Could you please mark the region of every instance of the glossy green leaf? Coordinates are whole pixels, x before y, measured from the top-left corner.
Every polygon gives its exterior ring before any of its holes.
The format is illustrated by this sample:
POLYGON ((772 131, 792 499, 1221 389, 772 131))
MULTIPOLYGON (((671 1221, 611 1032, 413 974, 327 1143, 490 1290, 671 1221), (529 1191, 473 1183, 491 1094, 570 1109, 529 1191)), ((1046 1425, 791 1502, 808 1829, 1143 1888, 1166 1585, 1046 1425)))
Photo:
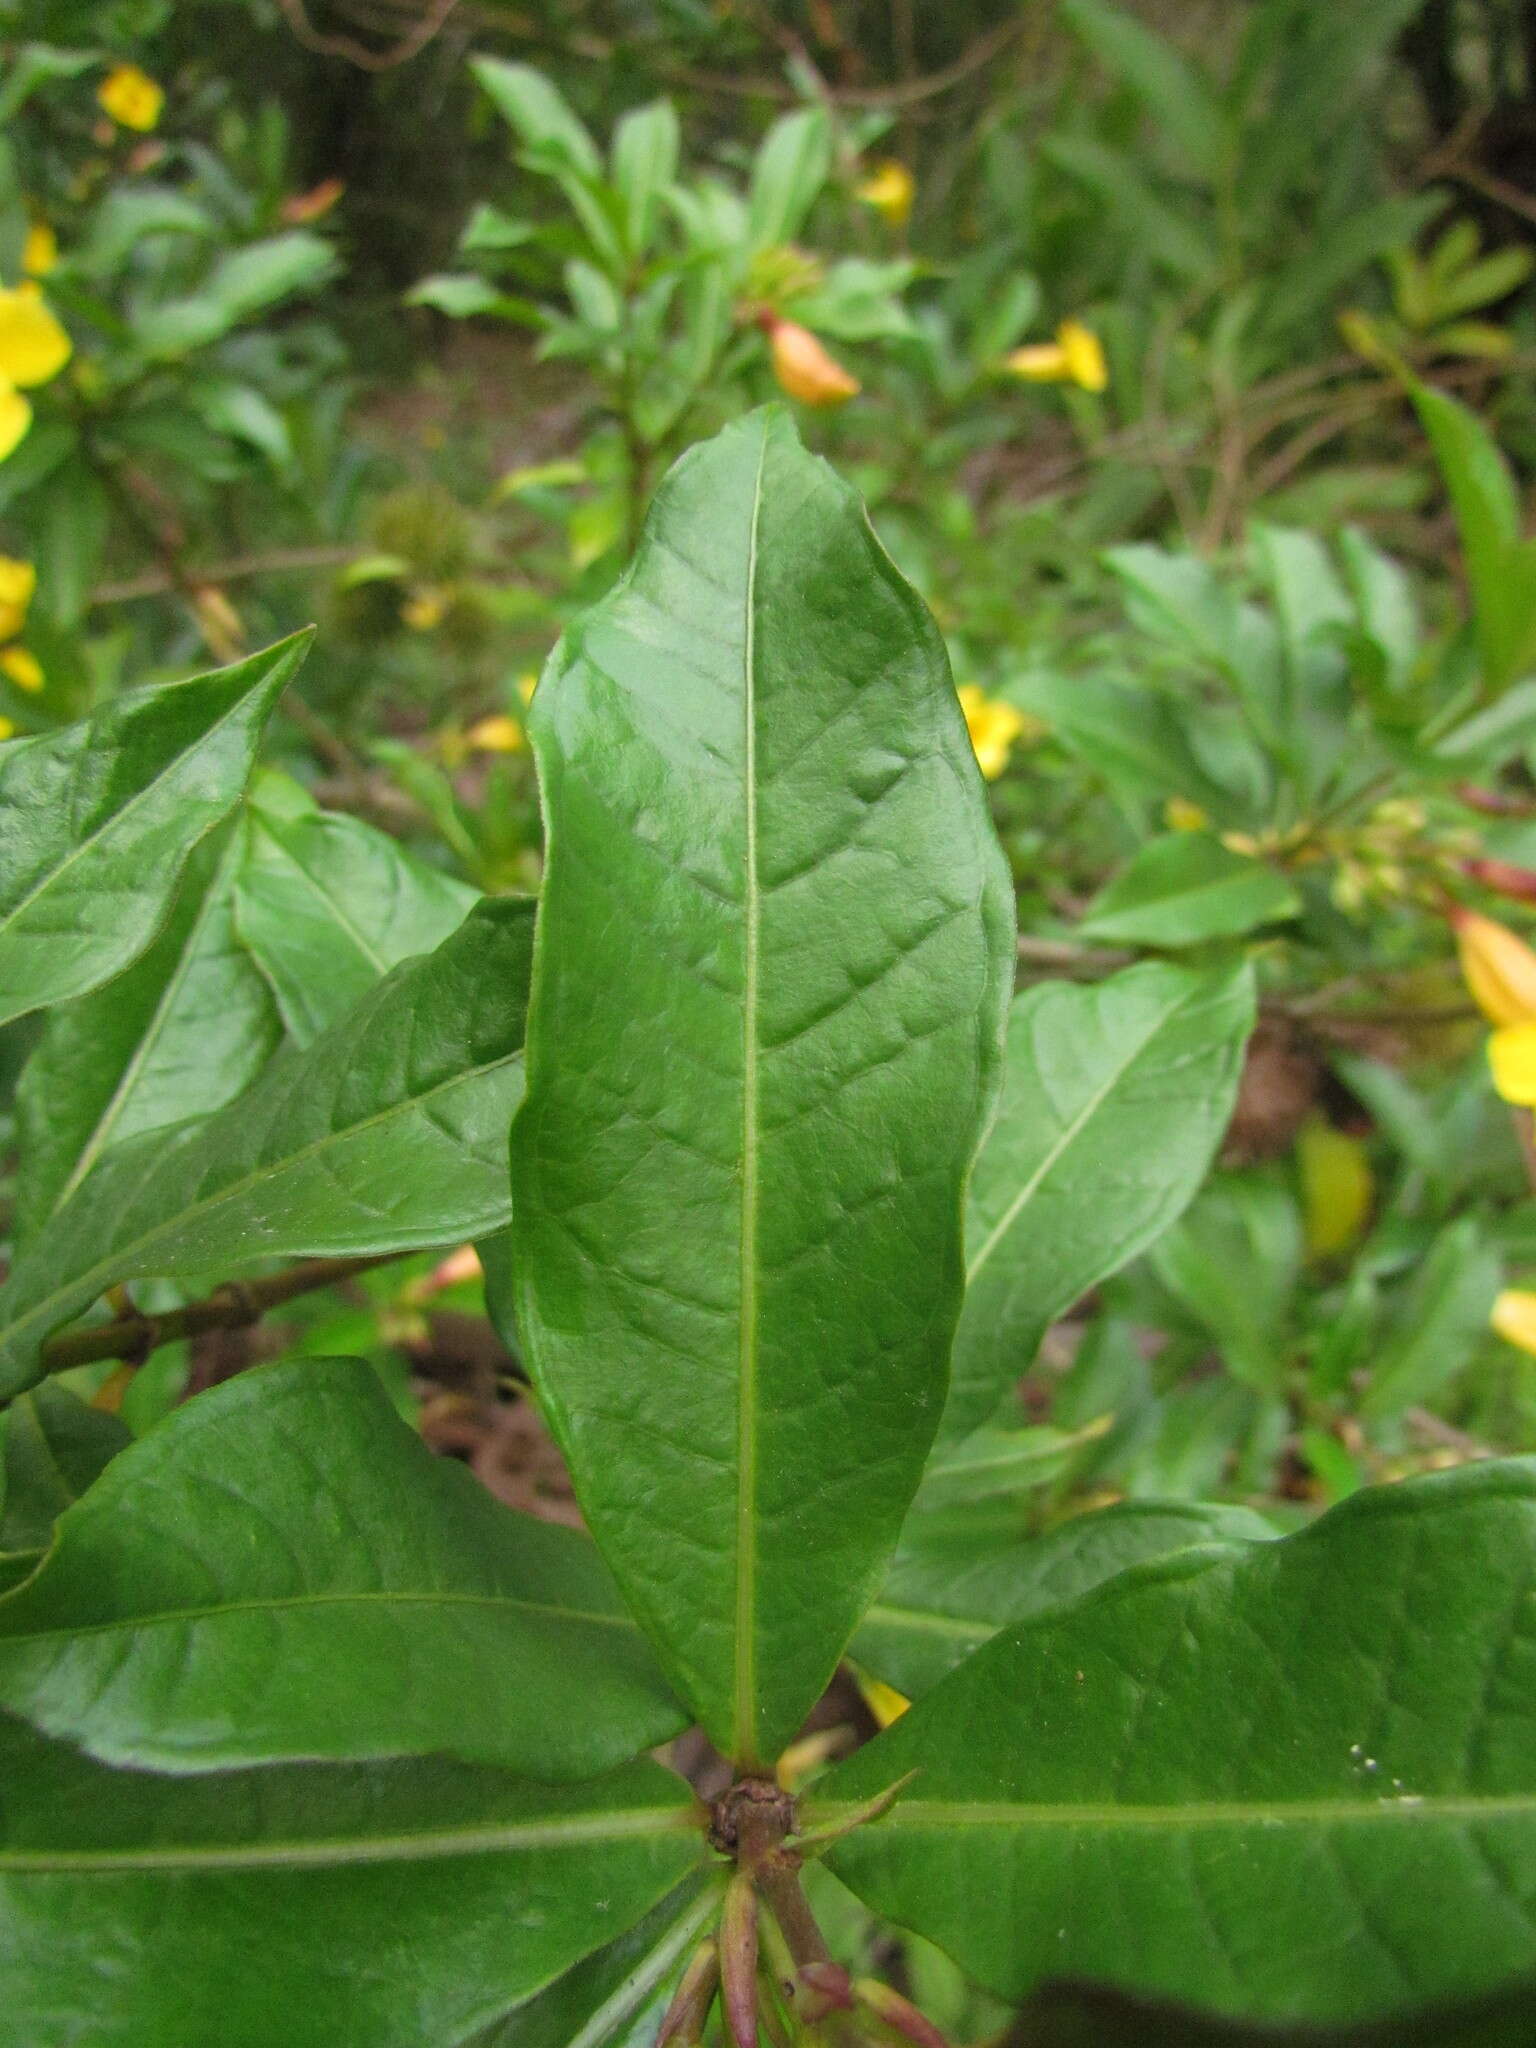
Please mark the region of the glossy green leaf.
POLYGON ((930 1521, 916 1538, 905 1538, 879 1597, 853 1639, 849 1653, 864 1667, 911 1698, 927 1691, 1003 1627, 1072 1601, 1127 1567, 1214 1541, 1267 1540, 1276 1532, 1253 1511, 1235 1506, 1137 1500, 1074 1516, 1041 1535, 995 1534, 977 1540, 959 1519, 951 1529, 930 1521))
POLYGON ((238 665, 181 683, 124 692, 89 720, 0 748, 0 1020, 87 993, 129 965, 152 939, 170 910, 183 864, 195 843, 233 808, 248 777, 266 717, 302 659, 309 637, 301 634, 238 665))
POLYGON ((271 987, 289 1034, 304 1045, 335 1022, 390 970, 412 955, 432 950, 456 930, 478 897, 473 888, 423 864, 383 833, 354 818, 315 809, 284 817, 256 802, 250 810, 245 855, 235 887, 235 928, 271 987))
POLYGON ((226 827, 210 835, 190 856, 167 925, 132 966, 104 987, 51 1010, 18 1086, 17 1244, 28 1244, 110 1148, 140 1134, 218 1110, 250 1084, 278 1046, 282 1027, 267 988, 235 935, 232 919, 233 872, 239 858, 238 833, 226 827))
POLYGON ((309 1048, 276 1059, 253 1088, 214 1117, 133 1139, 99 1164, 54 1218, 45 1236, 19 1259, 0 1295, 0 1397, 18 1393, 42 1374, 41 1345, 54 1330, 86 1309, 111 1284, 140 1276, 228 1274, 263 1258, 363 1254, 455 1243, 503 1227, 509 1214, 503 1133, 522 1091, 522 1044, 532 921, 530 903, 504 899, 482 904, 436 953, 405 963, 309 1048))
POLYGON ((525 146, 545 152, 588 178, 597 178, 602 164, 592 137, 556 87, 538 69, 492 57, 477 57, 470 62, 473 75, 525 146))
POLYGON ((690 1878, 626 1933, 580 1963, 535 1998, 466 2044, 464 2048, 652 2048, 662 2015, 688 1959, 721 1910, 722 1872, 690 1878))
POLYGON ((1091 987, 1045 983, 1016 998, 1009 1026, 1003 1103, 971 1177, 967 1221, 968 1290, 956 1342, 944 1434, 952 1438, 989 1419, 1009 1387, 1028 1369, 1047 1326, 1080 1296, 1146 1247, 1173 1222, 1197 1191, 1228 1123, 1254 1012, 1253 984, 1247 968, 1202 974, 1148 962, 1091 987))
POLYGON ((1301 904, 1289 881, 1261 861, 1229 849, 1218 838, 1203 832, 1176 832, 1147 842, 1095 899, 1078 928, 1082 937, 1100 942, 1175 948, 1242 936, 1268 923, 1296 915, 1301 904))
POLYGON ((1270 1544, 1205 1547, 1123 1573, 1074 1603, 1007 1629, 824 1784, 829 1810, 806 1815, 814 1824, 919 1768, 921 1775, 887 1819, 857 1832, 833 1852, 834 1869, 875 1909, 937 1942, 984 1988, 1018 1999, 1049 1978, 1076 1975, 1249 2018, 1355 2019, 1497 1989, 1529 1974, 1536 1941, 1536 1642, 1528 1623, 1536 1581, 1536 1461, 1513 1460, 1360 1492, 1301 1535, 1270 1544))
POLYGON ((16 2042, 135 2048, 219 2043, 219 2048, 413 2048, 462 2040, 640 1918, 700 1860, 703 1847, 687 1786, 644 1761, 584 1786, 546 1787, 441 1759, 369 1766, 292 1766, 183 1780, 110 1770, 9 1722, 0 1726, 6 1796, 0 1822, 0 1981, 5 1985, 6 2027, 16 2042))
POLYGON ((995 1085, 1012 947, 1009 890, 936 629, 875 542, 859 504, 774 411, 754 415, 684 459, 661 489, 632 575, 565 639, 530 716, 549 835, 531 1011, 528 1103, 513 1129, 514 1246, 521 1338, 595 1535, 675 1683, 718 1744, 743 1761, 767 1760, 796 1731, 881 1575, 938 1419, 960 1286, 959 1194, 995 1085))
POLYGON ((400 1418, 374 1370, 362 1361, 302 1359, 245 1373, 178 1409, 119 1456, 96 1485, 59 1520, 53 1547, 34 1579, 0 1606, 0 1705, 107 1762, 184 1773, 279 1761, 356 1760, 442 1753, 552 1781, 594 1775, 679 1732, 684 1720, 584 1537, 506 1510, 459 1464, 435 1457, 400 1418))
POLYGON ((0 1507, 0 1553, 41 1552, 49 1544, 57 1519, 85 1493, 114 1457, 132 1441, 131 1432, 117 1416, 91 1407, 61 1385, 46 1383, 16 1401, 6 1413, 1 1461, 4 1479, 3 1503, 0 1507))

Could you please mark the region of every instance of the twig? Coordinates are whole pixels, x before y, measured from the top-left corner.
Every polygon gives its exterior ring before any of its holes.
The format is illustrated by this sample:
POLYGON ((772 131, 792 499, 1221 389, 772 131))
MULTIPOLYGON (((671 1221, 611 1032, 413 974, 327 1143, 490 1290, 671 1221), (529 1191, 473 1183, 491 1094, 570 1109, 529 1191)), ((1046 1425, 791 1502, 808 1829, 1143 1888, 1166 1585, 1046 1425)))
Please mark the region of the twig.
POLYGON ((459 0, 434 0, 422 18, 390 49, 375 52, 348 35, 328 35, 318 32, 309 21, 303 0, 278 0, 279 9, 294 36, 304 47, 320 55, 340 57, 361 70, 377 73, 392 69, 414 58, 443 29, 459 0))
MULTIPOLYGON (((359 550, 354 546, 331 545, 306 548, 282 549, 240 557, 201 568, 191 568, 185 573, 196 586, 217 585, 261 575, 290 573, 339 567, 357 559, 359 550)), ((94 587, 90 600, 93 604, 106 605, 166 594, 179 589, 179 580, 164 567, 94 587)))
POLYGON ((134 1313, 107 1324, 64 1333, 49 1340, 42 1352, 44 1368, 51 1373, 107 1359, 140 1361, 158 1347, 212 1331, 247 1328, 272 1309, 405 1256, 401 1251, 365 1257, 316 1259, 270 1277, 249 1282, 226 1282, 206 1298, 158 1315, 134 1313))

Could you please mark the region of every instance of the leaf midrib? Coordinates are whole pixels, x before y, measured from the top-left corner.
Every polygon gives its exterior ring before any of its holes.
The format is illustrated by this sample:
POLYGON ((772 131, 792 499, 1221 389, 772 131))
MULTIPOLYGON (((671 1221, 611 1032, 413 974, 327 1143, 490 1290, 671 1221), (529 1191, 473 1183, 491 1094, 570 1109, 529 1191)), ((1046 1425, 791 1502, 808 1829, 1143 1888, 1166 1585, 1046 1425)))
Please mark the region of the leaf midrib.
POLYGON ((303 1841, 158 1849, 58 1851, 0 1850, 0 1873, 44 1874, 236 1870, 346 1865, 564 1847, 674 1834, 698 1825, 691 1811, 643 1809, 545 1820, 398 1834, 357 1840, 303 1841))
MULTIPOLYGON (((475 1606, 516 1609, 551 1619, 604 1626, 635 1633, 628 1615, 571 1609, 514 1595, 441 1592, 392 1592, 385 1590, 270 1596, 121 1617, 99 1622, 0 1634, 0 1665, 7 1649, 15 1645, 38 1643, 60 1638, 72 1642, 91 1636, 130 1633, 241 1614, 278 1613, 330 1606, 475 1606)), ((40 1573, 30 1583, 35 1589, 40 1573)))
POLYGON ((1127 1074, 1144 1057, 1149 1047, 1187 1005, 1193 992, 1186 990, 1173 1000, 1092 1095, 1074 1119, 1063 1130, 1042 1159, 1034 1174, 1025 1182, 982 1243, 966 1272, 967 1289, 1045 1180, 1127 1074))
POLYGON ((289 1171, 332 1144, 347 1141, 395 1117, 416 1110, 443 1093, 506 1067, 522 1056, 521 1046, 500 1058, 454 1074, 423 1093, 393 1104, 342 1130, 329 1132, 274 1164, 249 1173, 203 1201, 183 1209, 60 1286, 8 1324, 0 1324, 0 1350, 15 1340, 17 1334, 48 1314, 55 1303, 90 1282, 122 1271, 126 1261, 136 1258, 159 1237, 176 1233, 192 1218, 206 1215, 277 1173, 289 1171))
MULTIPOLYGON (((1421 1820, 1472 1821, 1510 1815, 1536 1815, 1536 1792, 1504 1795, 1419 1795, 1407 1792, 1367 1801, 1352 1799, 1257 1800, 1176 1804, 1123 1804, 1111 1802, 1067 1802, 1033 1803, 904 1800, 879 1823, 879 1830, 931 1831, 948 1829, 1155 1828, 1183 1831, 1222 1826, 1243 1827, 1309 1826, 1421 1820)), ((868 1810, 862 1802, 829 1802, 815 1806, 814 1821, 819 1829, 868 1810)))
POLYGON ((762 432, 751 514, 746 580, 743 663, 745 836, 743 901, 744 913, 742 1145, 740 1232, 741 1284, 738 1369, 735 1643, 733 1723, 735 1759, 742 1766, 756 1761, 756 1615, 757 1299, 758 1111, 757 1094, 760 889, 758 871, 756 764, 755 592, 763 484, 769 436, 762 432))

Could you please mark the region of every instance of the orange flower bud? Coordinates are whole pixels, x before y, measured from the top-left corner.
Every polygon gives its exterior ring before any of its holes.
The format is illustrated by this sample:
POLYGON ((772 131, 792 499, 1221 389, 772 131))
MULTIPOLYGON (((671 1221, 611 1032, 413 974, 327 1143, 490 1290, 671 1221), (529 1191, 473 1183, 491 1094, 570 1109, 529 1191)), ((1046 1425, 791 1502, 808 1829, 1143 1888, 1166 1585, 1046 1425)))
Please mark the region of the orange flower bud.
POLYGON ((1505 926, 1479 913, 1458 907, 1450 913, 1464 979, 1475 1001, 1494 1026, 1511 1026, 1536 1021, 1536 951, 1505 926))
POLYGON ((769 330, 772 364, 777 381, 788 396, 810 407, 838 406, 859 393, 861 383, 830 355, 816 336, 806 328, 790 321, 775 320, 769 330))

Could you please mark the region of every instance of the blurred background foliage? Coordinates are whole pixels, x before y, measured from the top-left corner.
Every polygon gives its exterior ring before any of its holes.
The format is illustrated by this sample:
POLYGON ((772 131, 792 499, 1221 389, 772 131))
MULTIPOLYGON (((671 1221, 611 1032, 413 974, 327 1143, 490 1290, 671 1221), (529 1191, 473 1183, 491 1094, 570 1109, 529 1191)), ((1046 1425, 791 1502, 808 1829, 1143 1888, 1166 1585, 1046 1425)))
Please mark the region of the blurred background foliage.
MULTIPOLYGON (((7 737, 70 721, 119 688, 209 667, 317 617, 323 629, 246 822, 256 879, 313 879, 365 925, 379 874, 435 906, 539 884, 539 817, 521 718, 553 639, 623 569, 658 475, 690 440, 775 395, 864 492, 883 540, 939 618, 1020 894, 1020 976, 1097 979, 1140 957, 1258 960, 1264 1009, 1220 1169, 1163 1242, 1059 1324, 1021 1389, 994 1511, 1036 1524, 1119 1493, 1248 1500, 1284 1521, 1378 1477, 1536 1443, 1536 956, 1524 944, 1536 898, 1536 386, 1536 13, 1509 0, 610 0, 0 0, 0 716, 7 737)), ((522 1503, 569 1510, 469 1261, 376 1271, 265 1328, 162 1352, 140 1376, 85 1375, 138 1426, 272 1344, 369 1354, 433 1436, 522 1503)), ((28 1046, 22 1026, 0 1043, 7 1089, 28 1046)))

